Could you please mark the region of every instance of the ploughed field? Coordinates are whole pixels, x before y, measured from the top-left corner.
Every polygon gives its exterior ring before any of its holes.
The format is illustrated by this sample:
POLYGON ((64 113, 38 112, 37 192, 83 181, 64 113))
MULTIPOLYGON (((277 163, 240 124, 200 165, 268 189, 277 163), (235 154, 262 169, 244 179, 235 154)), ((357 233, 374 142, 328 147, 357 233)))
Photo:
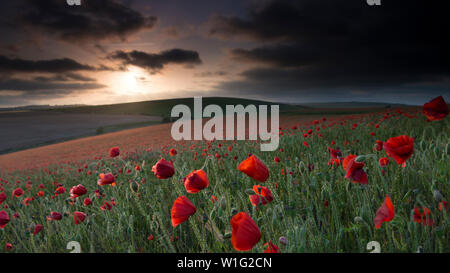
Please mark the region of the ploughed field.
POLYGON ((75 140, 0 156, 0 165, 3 172, 0 182, 0 251, 19 252, 68 252, 67 244, 72 241, 79 243, 82 252, 233 252, 237 251, 266 252, 366 252, 368 243, 378 245, 381 252, 449 252, 448 201, 450 191, 448 159, 450 151, 449 145, 448 118, 443 110, 422 113, 420 108, 384 109, 366 114, 298 117, 294 115, 281 117, 280 146, 275 152, 260 152, 260 143, 253 141, 195 141, 171 142, 169 123, 75 140))
POLYGON ((131 124, 160 122, 162 118, 158 116, 130 115, 110 114, 70 113, 43 111, 0 111, 0 153, 11 152, 54 142, 59 142, 75 138, 97 134, 110 127, 131 124))

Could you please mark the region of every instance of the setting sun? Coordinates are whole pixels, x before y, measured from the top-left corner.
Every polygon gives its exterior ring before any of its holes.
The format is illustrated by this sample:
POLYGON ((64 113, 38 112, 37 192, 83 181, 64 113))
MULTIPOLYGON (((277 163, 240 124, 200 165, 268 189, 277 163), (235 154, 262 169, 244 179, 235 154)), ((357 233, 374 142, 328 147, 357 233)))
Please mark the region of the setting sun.
POLYGON ((119 80, 119 84, 118 88, 122 90, 118 90, 119 92, 134 93, 136 89, 137 85, 136 75, 132 72, 126 72, 119 80))
POLYGON ((141 79, 145 78, 145 72, 140 71, 140 69, 136 68, 130 68, 125 72, 118 72, 114 73, 106 79, 110 82, 111 87, 115 93, 122 95, 134 95, 141 94, 145 93, 146 88, 142 88, 144 84, 141 79))

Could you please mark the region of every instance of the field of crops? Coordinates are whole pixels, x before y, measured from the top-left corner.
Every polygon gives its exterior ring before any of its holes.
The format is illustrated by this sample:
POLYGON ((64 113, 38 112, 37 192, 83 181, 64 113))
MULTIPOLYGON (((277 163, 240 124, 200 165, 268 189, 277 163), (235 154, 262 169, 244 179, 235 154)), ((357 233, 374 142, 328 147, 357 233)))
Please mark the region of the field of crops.
POLYGON ((412 110, 388 109, 381 112, 323 118, 280 129, 280 146, 276 152, 261 152, 259 143, 252 141, 236 141, 190 142, 127 154, 121 147, 111 149, 109 158, 93 159, 82 164, 62 164, 25 175, 19 172, 4 175, 0 180, 0 252, 69 252, 66 245, 72 241, 78 242, 82 252, 233 252, 237 251, 264 252, 368 252, 367 245, 372 241, 379 245, 381 252, 449 252, 449 231, 448 199, 450 191, 448 108, 445 102, 435 101, 430 105, 412 110))

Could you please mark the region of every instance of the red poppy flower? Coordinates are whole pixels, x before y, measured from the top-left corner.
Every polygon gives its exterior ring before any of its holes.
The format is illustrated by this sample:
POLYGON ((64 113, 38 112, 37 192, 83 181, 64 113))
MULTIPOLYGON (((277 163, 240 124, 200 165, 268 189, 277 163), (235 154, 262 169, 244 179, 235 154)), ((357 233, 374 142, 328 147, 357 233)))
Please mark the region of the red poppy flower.
POLYGON ((232 229, 232 234, 231 241, 233 246, 235 250, 242 251, 247 251, 252 249, 259 241, 261 237, 260 231, 257 225, 251 217, 247 213, 243 212, 240 212, 233 216, 230 222, 232 229))
POLYGON ((389 196, 387 194, 383 203, 380 208, 376 211, 376 215, 374 219, 375 228, 378 229, 380 228, 382 223, 385 222, 391 222, 395 215, 394 208, 394 207, 389 196))
POLYGON ((172 162, 166 160, 162 158, 152 167, 152 170, 155 175, 158 179, 165 179, 169 178, 173 176, 175 172, 172 162))
POLYGON ((47 216, 47 220, 50 221, 61 220, 62 218, 62 214, 58 212, 51 212, 49 216, 47 216))
POLYGON ((3 229, 10 220, 9 216, 6 211, 2 210, 0 213, 0 229, 3 229))
POLYGON ((253 191, 257 194, 253 195, 252 196, 251 194, 249 198, 252 204, 252 205, 257 206, 261 203, 263 205, 265 205, 273 201, 273 197, 271 191, 266 187, 259 185, 254 185, 253 187, 253 191))
POLYGON ((13 245, 10 243, 6 243, 5 248, 8 252, 9 251, 13 248, 13 245))
POLYGON ((90 198, 85 198, 83 202, 84 204, 84 206, 88 206, 92 204, 92 202, 90 198))
POLYGON ((118 156, 119 154, 120 156, 120 152, 119 147, 112 147, 110 150, 109 155, 110 153, 110 157, 114 157, 113 158, 118 156))
POLYGON ((6 194, 3 192, 1 193, 0 194, 0 206, 7 198, 6 194))
POLYGON ((335 150, 335 149, 328 147, 329 152, 331 157, 328 163, 328 165, 332 165, 336 164, 338 167, 340 164, 340 162, 342 158, 342 154, 340 150, 338 149, 335 150))
POLYGON ((436 121, 441 120, 446 117, 449 113, 449 109, 447 104, 442 96, 440 96, 435 98, 429 102, 424 104, 423 107, 422 111, 425 116, 430 120, 434 120, 436 121))
POLYGON ((172 147, 169 151, 170 156, 174 156, 177 155, 177 151, 173 148, 172 147))
POLYGON ((112 206, 109 202, 105 201, 104 201, 102 206, 100 208, 105 211, 106 210, 111 210, 112 208, 112 206))
POLYGON ((40 232, 43 228, 43 225, 39 224, 36 224, 34 227, 33 235, 35 235, 40 232))
POLYGON ((173 204, 171 211, 171 218, 172 226, 175 227, 184 222, 192 215, 196 212, 196 208, 187 197, 183 196, 181 196, 176 199, 173 204))
POLYGON ((65 188, 61 186, 59 186, 55 191, 55 195, 62 194, 65 192, 65 188))
POLYGON ((364 171, 363 168, 365 164, 363 163, 365 162, 357 162, 355 161, 357 157, 356 155, 350 154, 343 160, 342 165, 346 172, 346 174, 345 178, 349 179, 354 183, 364 184, 368 184, 368 179, 367 175, 364 171))
POLYGON ((29 203, 34 200, 34 198, 28 197, 26 198, 22 201, 22 204, 26 205, 24 206, 29 206, 29 203))
POLYGON ((85 187, 82 185, 80 184, 71 188, 70 193, 71 198, 76 198, 87 193, 87 191, 85 187))
POLYGON ((340 159, 342 156, 342 154, 340 150, 338 149, 335 150, 335 149, 329 147, 328 149, 331 157, 334 159, 340 159))
POLYGON ((443 211, 444 209, 446 210, 450 209, 448 208, 450 207, 448 202, 447 201, 444 201, 440 202, 438 207, 440 211, 443 211))
POLYGON ((274 160, 277 164, 278 163, 281 161, 279 157, 275 157, 274 160))
POLYGON ((383 157, 379 159, 379 163, 380 167, 386 167, 388 165, 389 161, 390 160, 386 157, 383 157))
POLYGON ((81 223, 85 220, 86 216, 86 214, 82 212, 76 211, 73 214, 73 218, 76 225, 77 225, 81 223))
POLYGON ((303 144, 305 147, 309 147, 309 144, 305 141, 304 140, 303 144))
POLYGON ((23 189, 19 188, 18 188, 14 190, 12 194, 13 196, 18 197, 22 196, 24 193, 23 189))
POLYGON ((269 176, 269 171, 262 161, 261 161, 254 155, 252 155, 246 159, 239 164, 238 169, 240 171, 244 173, 250 177, 261 182, 265 182, 269 176))
POLYGON ((194 170, 184 178, 183 177, 183 182, 187 192, 190 193, 196 193, 209 186, 209 180, 207 174, 202 170, 194 170))
POLYGON ((384 150, 383 149, 383 142, 379 140, 376 140, 376 148, 374 148, 378 151, 384 150))
POLYGON ((395 137, 390 138, 385 142, 383 143, 383 147, 387 155, 395 160, 398 165, 405 165, 408 158, 410 158, 414 151, 414 139, 406 135, 403 135, 395 137))
POLYGON ((414 210, 413 219, 415 223, 421 223, 424 225, 432 226, 434 223, 431 217, 431 213, 430 209, 425 207, 421 208, 419 208, 415 207, 414 210))
POLYGON ((101 186, 111 184, 113 187, 115 184, 115 178, 113 174, 111 173, 105 173, 107 174, 101 173, 99 176, 100 179, 97 182, 98 185, 101 186))
POLYGON ((266 247, 266 250, 265 248, 264 253, 281 253, 281 252, 278 247, 271 242, 271 240, 268 240, 270 241, 266 243, 265 242, 264 247, 266 247))

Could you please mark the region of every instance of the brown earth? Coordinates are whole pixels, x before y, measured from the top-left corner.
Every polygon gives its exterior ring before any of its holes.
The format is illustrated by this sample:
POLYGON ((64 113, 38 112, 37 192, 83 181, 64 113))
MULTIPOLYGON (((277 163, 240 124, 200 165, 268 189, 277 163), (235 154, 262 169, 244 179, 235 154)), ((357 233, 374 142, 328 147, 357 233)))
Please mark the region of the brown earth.
MULTIPOLYGON (((170 133, 172 123, 162 124, 127 130, 95 136, 82 138, 45 146, 25 150, 8 154, 0 155, 0 172, 10 172, 18 170, 32 170, 57 164, 72 163, 78 162, 99 157, 107 156, 110 148, 116 146, 120 147, 121 154, 145 150, 150 148, 157 149, 165 145, 174 143, 170 133)), ((303 116, 289 115, 280 117, 280 126, 283 128, 289 128, 294 125, 300 126, 309 123, 315 119, 320 119, 324 115, 305 115, 303 116)))
POLYGON ((120 126, 126 124, 144 122, 148 123, 161 121, 161 117, 154 116, 134 115, 91 114, 84 114, 52 112, 28 111, 14 111, 0 112, 0 153, 12 152, 26 148, 31 148, 40 145, 54 143, 85 136, 95 135, 97 129, 107 126, 120 126))

